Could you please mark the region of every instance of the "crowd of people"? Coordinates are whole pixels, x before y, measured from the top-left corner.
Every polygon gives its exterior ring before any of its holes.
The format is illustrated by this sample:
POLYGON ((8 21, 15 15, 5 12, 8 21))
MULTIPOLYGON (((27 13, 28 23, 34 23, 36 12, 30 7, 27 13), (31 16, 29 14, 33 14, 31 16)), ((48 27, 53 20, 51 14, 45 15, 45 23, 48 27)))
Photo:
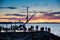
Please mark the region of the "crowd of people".
MULTIPOLYGON (((42 27, 41 26, 40 31, 46 31, 51 32, 51 29, 46 27, 44 27, 46 28, 42 27)), ((30 26, 32 27, 28 28, 29 31, 33 31, 34 30, 34 26, 30 26)), ((39 31, 39 26, 36 26, 35 28, 36 30, 34 31, 39 31)))
MULTIPOLYGON (((27 29, 26 27, 24 25, 20 25, 20 29, 18 29, 15 27, 16 28, 11 28, 10 30, 13 30, 14 30, 15 33, 15 30, 20 30, 24 30, 25 33, 27 31, 25 30, 32 31, 45 31, 51 32, 51 29, 46 27, 45 28, 43 27, 40 28, 40 30, 39 29, 39 28, 38 24, 35 28, 35 30, 34 29, 34 26, 31 25, 31 27, 27 29)), ((7 31, 10 29, 6 28, 4 29, 2 30, 5 30, 7 31)), ((0 31, 1 33, 2 28, 1 27, 0 25, 0 31)))

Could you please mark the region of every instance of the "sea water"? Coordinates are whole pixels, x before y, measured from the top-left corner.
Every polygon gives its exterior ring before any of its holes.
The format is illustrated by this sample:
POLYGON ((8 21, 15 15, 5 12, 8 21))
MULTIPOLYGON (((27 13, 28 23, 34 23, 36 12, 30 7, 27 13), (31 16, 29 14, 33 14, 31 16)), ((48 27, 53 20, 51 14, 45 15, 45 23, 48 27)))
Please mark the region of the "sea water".
MULTIPOLYGON (((32 26, 30 25, 34 26, 34 28, 38 25, 39 27, 39 31, 41 27, 42 27, 46 28, 44 27, 51 28, 51 33, 55 34, 56 35, 60 36, 60 24, 29 24, 24 25, 28 28, 32 26)), ((9 24, 8 25, 4 24, 0 24, 0 26, 8 27, 8 28, 12 26, 9 24)), ((18 27, 19 25, 20 24, 16 24, 18 27)), ((11 24, 14 25, 16 25, 15 24, 11 24)))
POLYGON ((30 24, 26 24, 27 27, 31 27, 29 26, 33 25, 34 27, 38 25, 40 30, 41 27, 43 27, 51 28, 51 33, 52 33, 56 35, 60 36, 60 24, 30 24))

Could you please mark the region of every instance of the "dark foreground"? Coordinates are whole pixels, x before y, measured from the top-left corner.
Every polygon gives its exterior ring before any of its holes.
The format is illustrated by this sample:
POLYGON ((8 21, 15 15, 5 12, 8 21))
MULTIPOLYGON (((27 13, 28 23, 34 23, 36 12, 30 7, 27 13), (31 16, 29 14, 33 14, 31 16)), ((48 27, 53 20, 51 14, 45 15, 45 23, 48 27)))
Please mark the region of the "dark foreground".
POLYGON ((0 35, 0 40, 60 40, 60 37, 57 36, 49 32, 41 31, 37 31, 39 32, 1 32, 0 35))

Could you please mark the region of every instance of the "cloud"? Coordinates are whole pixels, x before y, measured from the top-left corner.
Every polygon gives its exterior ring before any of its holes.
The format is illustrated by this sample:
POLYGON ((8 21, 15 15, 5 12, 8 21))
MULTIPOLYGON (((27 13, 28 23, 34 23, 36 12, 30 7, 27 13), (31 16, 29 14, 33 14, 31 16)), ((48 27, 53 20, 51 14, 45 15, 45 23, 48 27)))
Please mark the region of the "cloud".
POLYGON ((52 12, 54 13, 49 13, 52 14, 60 14, 60 12, 52 12))
POLYGON ((40 13, 47 13, 49 12, 40 11, 40 13))
POLYGON ((10 9, 18 9, 15 7, 7 7, 10 9))
POLYGON ((0 9, 18 9, 15 7, 0 7, 0 9))
POLYGON ((25 20, 25 18, 8 18, 8 20, 25 20))
MULTIPOLYGON (((60 19, 60 16, 53 15, 56 14, 56 12, 51 12, 53 13, 50 13, 46 14, 48 13, 41 15, 35 16, 30 20, 34 20, 45 19, 52 20, 52 19, 56 20, 54 19, 60 19)), ((4 19, 13 20, 26 20, 26 18, 20 18, 13 17, 9 18, 0 18, 0 19, 4 19)), ((6 14, 6 16, 25 16, 27 15, 19 14, 6 14)), ((57 13, 58 14, 58 11, 57 13)), ((31 15, 30 14, 30 16, 31 16, 31 15)))
MULTIPOLYGON (((27 11, 30 13, 35 13, 37 11, 27 11)), ((19 13, 28 13, 26 11, 22 11, 19 13)))
POLYGON ((7 16, 25 16, 27 15, 21 14, 4 14, 7 16))
POLYGON ((35 4, 35 6, 40 6, 40 4, 35 4))
POLYGON ((50 5, 48 4, 43 4, 46 5, 50 5))
POLYGON ((0 18, 0 19, 4 19, 13 20, 25 20, 25 18, 0 18))
POLYGON ((42 15, 45 17, 49 19, 60 19, 60 16, 56 16, 53 14, 57 14, 55 15, 60 14, 60 12, 53 12, 51 13, 42 15))

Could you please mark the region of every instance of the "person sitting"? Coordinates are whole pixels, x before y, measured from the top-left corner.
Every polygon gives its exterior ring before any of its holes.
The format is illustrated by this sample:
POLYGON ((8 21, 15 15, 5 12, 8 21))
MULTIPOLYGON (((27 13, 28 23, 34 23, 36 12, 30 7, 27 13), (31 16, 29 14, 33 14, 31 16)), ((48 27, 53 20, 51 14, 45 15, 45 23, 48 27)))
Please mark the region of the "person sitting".
POLYGON ((31 31, 31 28, 28 28, 28 31, 31 31))
POLYGON ((21 28, 20 26, 20 30, 23 30, 22 26, 21 28))
POLYGON ((24 30, 24 32, 28 29, 24 26, 26 25, 20 25, 20 30, 24 30))
POLYGON ((48 28, 48 32, 52 31, 50 30, 52 29, 48 28))
POLYGON ((28 30, 31 31, 33 31, 34 30, 32 25, 28 30))
POLYGON ((23 27, 24 33, 27 29, 24 25, 23 27))
POLYGON ((44 31, 44 27, 41 27, 41 31, 44 31))

